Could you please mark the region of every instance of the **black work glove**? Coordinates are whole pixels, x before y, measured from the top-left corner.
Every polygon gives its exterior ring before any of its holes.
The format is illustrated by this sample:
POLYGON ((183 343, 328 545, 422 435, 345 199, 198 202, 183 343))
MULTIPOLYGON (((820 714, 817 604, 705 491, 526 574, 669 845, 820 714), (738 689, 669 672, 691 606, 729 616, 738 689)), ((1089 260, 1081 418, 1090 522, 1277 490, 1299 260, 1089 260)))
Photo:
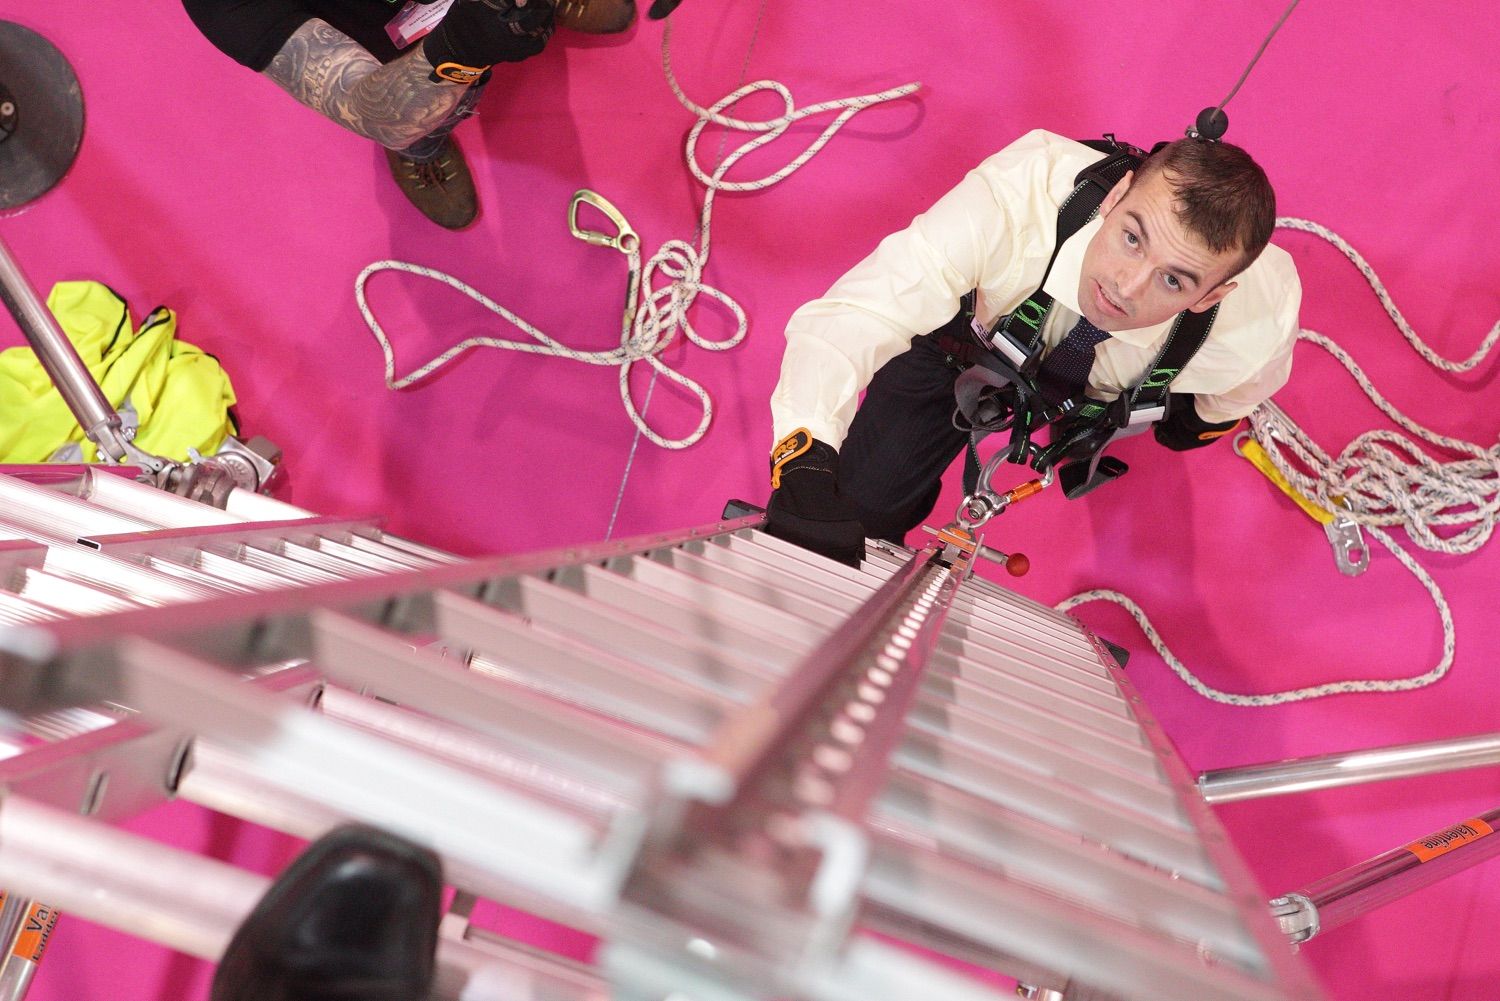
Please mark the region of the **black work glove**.
POLYGON ((1197 414, 1193 394, 1169 393, 1167 416, 1152 427, 1157 442, 1174 451, 1184 451, 1207 446, 1236 428, 1241 421, 1214 423, 1205 421, 1197 414))
POLYGON ((864 556, 864 530, 851 503, 840 495, 837 488, 838 453, 834 448, 813 438, 806 429, 798 429, 777 444, 772 453, 772 493, 768 503, 766 531, 770 534, 851 566, 858 567, 864 556))
POLYGON ((499 62, 518 62, 541 53, 554 28, 555 6, 550 0, 529 0, 525 6, 517 6, 514 0, 458 0, 423 42, 423 52, 434 68, 434 78, 470 84, 479 80, 490 66, 499 62))

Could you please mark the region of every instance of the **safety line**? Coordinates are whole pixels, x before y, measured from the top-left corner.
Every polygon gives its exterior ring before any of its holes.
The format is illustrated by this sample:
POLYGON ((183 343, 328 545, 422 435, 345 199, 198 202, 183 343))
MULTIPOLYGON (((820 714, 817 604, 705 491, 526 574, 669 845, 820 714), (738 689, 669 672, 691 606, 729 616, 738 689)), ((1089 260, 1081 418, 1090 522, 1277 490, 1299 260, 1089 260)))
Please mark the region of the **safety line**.
MULTIPOLYGON (((642 435, 641 426, 636 426, 604 536, 605 540, 611 539, 616 524, 642 435)), ((744 84, 765 14, 766 0, 761 0, 737 81, 737 87, 744 84)), ((672 28, 672 20, 667 20, 663 27, 663 65, 670 78, 670 39, 672 28)), ((649 408, 656 384, 658 373, 653 369, 641 409, 643 419, 649 408)), ((715 160, 716 171, 722 164, 730 132, 726 131, 721 137, 715 160)), ((702 226, 700 222, 699 239, 703 237, 702 226)))
POLYGON ((1301 0, 1290 0, 1277 22, 1270 30, 1238 79, 1229 92, 1213 110, 1213 117, 1217 117, 1236 95, 1252 70, 1266 50, 1272 40, 1301 0))
MULTIPOLYGON (((1264 694, 1229 693, 1205 684, 1174 656, 1139 605, 1119 592, 1099 588, 1071 596, 1055 607, 1064 612, 1093 601, 1110 601, 1126 608, 1166 664, 1191 688, 1212 701, 1241 706, 1270 706, 1339 694, 1410 691, 1431 685, 1446 675, 1455 657, 1456 637, 1451 611, 1443 593, 1431 576, 1385 528, 1400 526, 1418 548, 1453 555, 1476 552, 1493 534, 1500 511, 1500 444, 1488 448, 1430 430, 1404 415, 1379 393, 1365 373, 1336 342, 1314 330, 1302 329, 1298 338, 1326 350, 1349 372, 1376 407, 1413 436, 1461 457, 1445 461, 1433 459, 1415 442, 1394 431, 1372 430, 1357 436, 1335 459, 1270 400, 1250 415, 1251 433, 1293 487, 1328 511, 1341 507, 1417 578, 1432 599, 1443 628, 1443 652, 1436 666, 1423 674, 1401 679, 1347 680, 1264 694), (1433 529, 1468 526, 1442 537, 1433 529)), ((1333 245, 1362 273, 1398 330, 1424 360, 1444 372, 1467 372, 1480 363, 1500 340, 1500 321, 1495 324, 1469 358, 1457 362, 1443 357, 1431 348, 1406 321, 1369 263, 1342 238, 1320 224, 1299 218, 1278 218, 1276 227, 1310 233, 1333 245)))

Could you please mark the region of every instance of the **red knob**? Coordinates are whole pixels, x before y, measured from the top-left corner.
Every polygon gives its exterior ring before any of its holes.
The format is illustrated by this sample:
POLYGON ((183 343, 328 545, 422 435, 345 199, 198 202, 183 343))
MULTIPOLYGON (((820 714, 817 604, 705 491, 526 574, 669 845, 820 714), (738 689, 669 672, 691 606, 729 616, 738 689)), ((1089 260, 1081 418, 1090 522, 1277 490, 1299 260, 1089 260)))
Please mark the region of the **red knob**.
POLYGON ((1030 570, 1030 562, 1028 557, 1021 553, 1011 553, 1004 564, 1006 570, 1011 576, 1018 577, 1025 575, 1030 570))

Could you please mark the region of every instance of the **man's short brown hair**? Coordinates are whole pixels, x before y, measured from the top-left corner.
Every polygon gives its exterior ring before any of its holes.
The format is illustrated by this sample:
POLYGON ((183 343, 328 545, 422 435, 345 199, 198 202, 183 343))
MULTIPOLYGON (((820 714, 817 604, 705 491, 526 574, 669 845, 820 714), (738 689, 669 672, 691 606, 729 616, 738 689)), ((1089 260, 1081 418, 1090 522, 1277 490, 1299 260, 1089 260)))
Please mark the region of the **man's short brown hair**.
POLYGON ((1274 192, 1264 171, 1241 147, 1226 143, 1187 138, 1173 141, 1150 155, 1137 171, 1136 182, 1161 170, 1177 198, 1176 213, 1185 226, 1217 254, 1235 248, 1243 254, 1234 274, 1249 266, 1267 245, 1274 231, 1276 212, 1274 192))

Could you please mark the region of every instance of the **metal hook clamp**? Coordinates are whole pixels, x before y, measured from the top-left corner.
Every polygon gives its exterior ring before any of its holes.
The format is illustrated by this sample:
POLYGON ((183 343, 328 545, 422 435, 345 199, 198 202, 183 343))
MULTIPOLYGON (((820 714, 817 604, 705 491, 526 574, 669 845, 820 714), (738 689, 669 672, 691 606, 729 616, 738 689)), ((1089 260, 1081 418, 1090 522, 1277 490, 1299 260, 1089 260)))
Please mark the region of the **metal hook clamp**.
POLYGON ((589 189, 579 189, 572 197, 568 211, 568 222, 571 235, 593 245, 611 248, 627 255, 638 251, 640 239, 619 209, 603 196, 589 189), (617 229, 613 234, 582 228, 578 221, 578 209, 584 203, 604 214, 617 229))

